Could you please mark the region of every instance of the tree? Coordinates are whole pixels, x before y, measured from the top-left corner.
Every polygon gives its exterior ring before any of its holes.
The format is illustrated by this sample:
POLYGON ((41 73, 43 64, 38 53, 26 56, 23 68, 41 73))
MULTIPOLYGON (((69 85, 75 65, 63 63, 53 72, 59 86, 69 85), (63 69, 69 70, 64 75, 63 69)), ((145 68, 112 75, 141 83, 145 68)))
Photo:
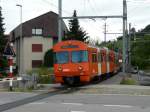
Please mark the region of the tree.
POLYGON ((132 64, 135 66, 137 66, 141 69, 149 69, 150 65, 150 51, 149 53, 150 49, 150 37, 149 35, 145 35, 144 37, 140 39, 140 38, 134 42, 132 43, 131 52, 132 64))
POLYGON ((53 50, 51 49, 49 50, 45 53, 44 60, 44 66, 47 67, 53 67, 53 50))
POLYGON ((150 32, 150 25, 148 25, 142 30, 140 31, 142 32, 150 32))
POLYGON ((4 29, 3 27, 4 25, 3 21, 4 17, 3 19, 1 11, 2 8, 0 6, 0 53, 2 56, 4 49, 6 41, 5 43, 4 29))
MULTIPOLYGON (((76 18, 69 20, 69 30, 66 36, 68 37, 64 38, 64 40, 77 40, 85 42, 87 42, 87 39, 90 37, 86 35, 88 34, 84 31, 83 30, 80 26, 79 23, 78 19, 76 18)), ((73 17, 77 17, 76 9, 75 11, 74 9, 73 17)))

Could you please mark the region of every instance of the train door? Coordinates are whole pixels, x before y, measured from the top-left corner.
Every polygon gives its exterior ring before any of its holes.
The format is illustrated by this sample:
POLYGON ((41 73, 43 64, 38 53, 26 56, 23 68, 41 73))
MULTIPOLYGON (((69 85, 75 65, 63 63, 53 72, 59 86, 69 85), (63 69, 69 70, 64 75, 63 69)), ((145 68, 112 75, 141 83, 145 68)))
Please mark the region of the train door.
POLYGON ((102 63, 101 65, 102 57, 100 51, 98 53, 98 75, 99 77, 102 73, 102 63))
POLYGON ((92 71, 92 75, 95 76, 98 74, 98 63, 97 56, 97 52, 92 52, 91 56, 92 54, 92 69, 91 67, 92 71))
POLYGON ((107 67, 107 74, 111 73, 110 72, 110 65, 109 54, 109 50, 107 49, 106 57, 107 67))
POLYGON ((101 55, 102 59, 101 57, 102 61, 101 59, 101 65, 102 75, 106 74, 107 70, 106 57, 106 51, 105 50, 101 50, 101 55))
POLYGON ((110 73, 114 72, 113 71, 113 57, 112 52, 109 53, 109 57, 110 69, 110 73))
POLYGON ((115 69, 115 56, 113 51, 110 51, 109 56, 110 68, 110 72, 113 73, 115 69))

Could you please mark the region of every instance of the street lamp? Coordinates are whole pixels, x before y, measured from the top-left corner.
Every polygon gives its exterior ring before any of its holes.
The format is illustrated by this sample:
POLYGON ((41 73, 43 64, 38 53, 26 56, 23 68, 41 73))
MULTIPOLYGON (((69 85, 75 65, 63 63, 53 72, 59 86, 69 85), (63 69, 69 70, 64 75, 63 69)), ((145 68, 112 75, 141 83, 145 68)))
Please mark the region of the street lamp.
POLYGON ((22 5, 18 4, 16 4, 16 6, 20 7, 20 50, 17 51, 20 51, 20 59, 19 63, 20 61, 19 66, 20 64, 19 70, 19 74, 22 74, 23 72, 23 43, 22 30, 22 5))
POLYGON ((18 4, 16 6, 20 7, 20 36, 22 39, 22 5, 18 4))

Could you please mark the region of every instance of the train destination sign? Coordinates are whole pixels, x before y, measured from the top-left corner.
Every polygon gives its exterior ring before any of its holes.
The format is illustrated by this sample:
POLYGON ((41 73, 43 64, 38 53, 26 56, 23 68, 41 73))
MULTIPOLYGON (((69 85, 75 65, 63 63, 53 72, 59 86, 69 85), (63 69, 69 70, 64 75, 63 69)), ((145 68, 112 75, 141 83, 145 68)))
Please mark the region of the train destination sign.
POLYGON ((79 46, 77 45, 64 45, 66 46, 61 46, 62 49, 73 48, 79 48, 79 46))

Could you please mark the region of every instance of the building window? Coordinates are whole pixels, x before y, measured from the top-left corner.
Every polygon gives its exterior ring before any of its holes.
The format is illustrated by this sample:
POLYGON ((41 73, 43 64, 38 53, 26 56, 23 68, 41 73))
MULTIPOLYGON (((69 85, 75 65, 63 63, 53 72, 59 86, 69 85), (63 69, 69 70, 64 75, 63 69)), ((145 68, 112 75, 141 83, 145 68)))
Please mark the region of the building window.
POLYGON ((32 35, 37 36, 41 36, 43 33, 43 29, 39 29, 41 28, 37 29, 39 28, 33 28, 32 31, 32 35))
POLYGON ((37 68, 42 66, 42 60, 32 60, 32 68, 37 68))
POLYGON ((42 52, 43 50, 43 45, 41 44, 32 44, 32 52, 42 52))

